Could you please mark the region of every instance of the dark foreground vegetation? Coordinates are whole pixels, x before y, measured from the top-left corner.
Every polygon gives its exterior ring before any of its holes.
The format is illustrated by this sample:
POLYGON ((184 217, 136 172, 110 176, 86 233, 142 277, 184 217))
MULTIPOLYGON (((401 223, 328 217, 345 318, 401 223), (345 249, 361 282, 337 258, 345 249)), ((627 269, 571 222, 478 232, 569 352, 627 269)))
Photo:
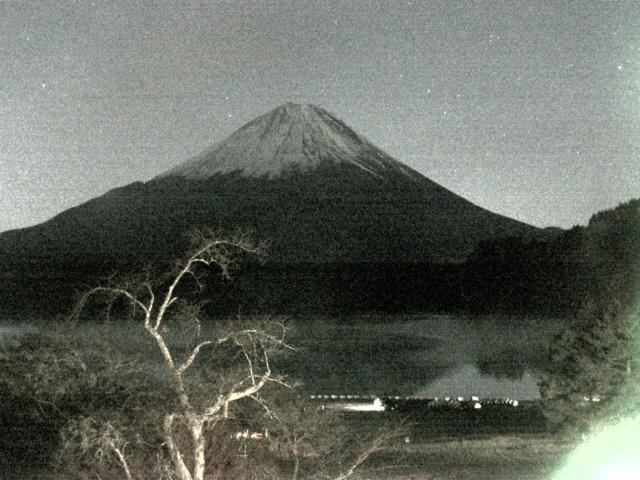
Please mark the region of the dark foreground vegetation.
MULTIPOLYGON (((313 478, 321 456, 330 456, 322 460, 327 464, 346 460, 347 455, 338 449, 357 449, 389 429, 389 425, 402 425, 401 435, 393 435, 380 445, 354 473, 354 478, 431 480, 468 479, 540 480, 549 478, 574 444, 572 440, 547 432, 544 419, 538 404, 523 408, 503 407, 487 408, 478 411, 457 409, 368 413, 337 414, 326 410, 320 413, 307 403, 309 418, 293 417, 301 423, 298 428, 309 436, 300 444, 304 446, 304 467, 299 473, 300 478, 313 478)), ((38 478, 47 479, 76 478, 69 471, 70 454, 59 433, 65 423, 65 419, 54 415, 48 418, 18 416, 24 425, 17 424, 15 410, 9 419, 12 425, 0 446, 6 455, 0 472, 3 478, 38 478)), ((291 478, 291 458, 277 453, 278 431, 274 430, 269 440, 234 439, 233 435, 246 429, 248 418, 237 415, 212 438, 217 446, 208 454, 216 454, 204 478, 291 478), (279 463, 278 471, 271 470, 274 462, 279 463)), ((118 470, 111 471, 101 464, 98 471, 105 478, 122 478, 118 470)), ((37 405, 21 405, 32 412, 37 405)), ((152 468, 151 463, 136 468, 152 468)), ((259 428, 254 418, 252 428, 259 428)), ((129 455, 138 450, 130 447, 129 455)))
POLYGON ((586 431, 599 419, 626 416, 638 411, 638 390, 640 372, 640 200, 634 200, 611 210, 594 215, 587 228, 572 230, 560 239, 562 246, 579 258, 594 271, 593 276, 569 322, 559 331, 549 347, 549 363, 540 385, 548 421, 557 429, 586 431), (578 408, 587 399, 599 398, 601 402, 590 402, 590 408, 578 408))

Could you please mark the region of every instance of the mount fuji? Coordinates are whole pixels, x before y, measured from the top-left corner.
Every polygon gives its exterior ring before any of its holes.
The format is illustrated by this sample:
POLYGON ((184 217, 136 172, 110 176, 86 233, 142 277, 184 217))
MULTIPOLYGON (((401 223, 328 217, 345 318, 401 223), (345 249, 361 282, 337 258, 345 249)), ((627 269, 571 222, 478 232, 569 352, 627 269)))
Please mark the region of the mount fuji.
POLYGON ((201 154, 144 183, 138 182, 116 189, 60 214, 38 226, 6 232, 0 235, 0 258, 6 265, 20 261, 31 265, 49 263, 70 265, 91 264, 123 265, 178 257, 187 246, 185 232, 198 227, 232 230, 239 227, 253 231, 256 237, 270 241, 269 261, 275 263, 461 263, 481 241, 513 236, 531 238, 542 234, 540 229, 488 211, 464 199, 393 158, 320 107, 287 103, 252 121, 201 154))

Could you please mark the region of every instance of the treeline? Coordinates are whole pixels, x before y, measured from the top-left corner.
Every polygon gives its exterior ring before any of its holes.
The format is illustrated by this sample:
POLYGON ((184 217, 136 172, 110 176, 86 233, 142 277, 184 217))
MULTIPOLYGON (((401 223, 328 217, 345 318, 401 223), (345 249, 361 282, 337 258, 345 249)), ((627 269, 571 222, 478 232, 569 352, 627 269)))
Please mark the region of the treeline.
POLYGON ((639 275, 640 239, 640 200, 634 200, 594 215, 587 226, 578 226, 545 240, 526 240, 515 237, 481 243, 465 263, 452 265, 424 264, 343 264, 321 265, 268 265, 244 270, 230 291, 230 305, 236 303, 260 310, 348 312, 376 311, 387 312, 457 311, 475 313, 524 313, 554 315, 572 315, 589 299, 614 295, 623 302, 629 302, 639 275))
MULTIPOLYGON (((239 266, 240 272, 229 281, 212 275, 205 282, 205 295, 215 299, 215 313, 246 312, 299 313, 412 312, 529 313, 552 315, 573 314, 586 299, 611 294, 629 296, 633 291, 633 280, 638 277, 638 257, 640 253, 640 200, 632 200, 613 209, 594 214, 587 226, 577 226, 545 240, 524 240, 516 237, 484 242, 462 264, 388 263, 348 263, 324 264, 246 263, 239 266)), ((38 265, 24 265, 12 272, 12 278, 3 278, 8 300, 3 309, 21 309, 26 305, 37 310, 62 312, 71 307, 74 292, 95 284, 96 280, 115 272, 141 271, 143 265, 88 263, 72 267, 51 265, 43 272, 38 265)))
POLYGON ((525 303, 530 302, 561 313, 573 312, 588 299, 616 296, 623 303, 631 302, 635 290, 640 264, 640 200, 633 200, 593 215, 587 226, 577 226, 548 241, 532 241, 526 243, 518 239, 481 243, 467 263, 468 272, 475 271, 485 282, 485 294, 479 294, 481 298, 506 296, 506 300, 516 307, 519 300, 525 303))
POLYGON ((594 215, 586 228, 575 228, 562 238, 569 247, 559 253, 580 259, 592 269, 592 281, 580 305, 564 328, 558 331, 548 347, 548 363, 543 373, 540 385, 544 413, 551 427, 570 432, 584 432, 596 425, 633 417, 638 411, 640 360, 638 356, 638 329, 640 322, 640 306, 638 292, 640 272, 640 201, 636 200, 621 205, 614 209, 594 215))
MULTIPOLYGON (((493 263, 485 261, 456 265, 418 264, 273 264, 249 266, 229 281, 215 276, 206 278, 204 297, 216 300, 208 306, 210 313, 223 314, 239 312, 295 314, 299 313, 342 314, 373 312, 387 313, 416 312, 531 312, 551 314, 569 310, 576 302, 572 299, 580 297, 574 289, 575 265, 557 265, 531 273, 530 266, 518 262, 493 263)), ((112 273, 127 271, 112 265, 95 267, 87 265, 80 268, 14 275, 3 289, 8 296, 2 308, 5 313, 17 313, 29 310, 42 315, 68 312, 77 294, 112 273)))

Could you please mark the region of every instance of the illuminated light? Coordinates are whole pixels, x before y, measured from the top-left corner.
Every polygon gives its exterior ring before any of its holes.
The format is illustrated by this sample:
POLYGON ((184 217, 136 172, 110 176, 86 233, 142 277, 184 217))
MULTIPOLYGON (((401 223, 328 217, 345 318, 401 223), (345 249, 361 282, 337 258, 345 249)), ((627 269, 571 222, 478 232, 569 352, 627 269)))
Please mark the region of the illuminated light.
POLYGON ((640 416, 606 428, 580 445, 571 455, 565 467, 555 476, 553 480, 628 480, 640 478, 640 422, 640 416))
POLYGON ((637 462, 633 463, 629 462, 623 462, 603 468, 595 474, 594 479, 599 480, 637 480, 640 476, 640 464, 637 462))

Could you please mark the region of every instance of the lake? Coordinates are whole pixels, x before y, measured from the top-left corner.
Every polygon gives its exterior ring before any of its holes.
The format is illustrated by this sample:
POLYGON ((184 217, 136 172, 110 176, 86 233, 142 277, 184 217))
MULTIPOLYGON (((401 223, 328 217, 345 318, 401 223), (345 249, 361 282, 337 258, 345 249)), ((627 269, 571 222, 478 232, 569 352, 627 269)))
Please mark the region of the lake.
MULTIPOLYGON (((289 319, 293 329, 289 341, 299 351, 273 361, 275 370, 301 381, 306 394, 362 394, 436 397, 476 396, 488 398, 538 399, 539 395, 536 372, 545 365, 545 346, 560 324, 559 320, 539 317, 443 315, 427 314, 405 315, 380 315, 345 316, 337 318, 325 316, 306 316, 289 319)), ((16 322, 1 322, 0 335, 23 331, 26 325, 16 322)), ((94 335, 86 324, 78 330, 78 335, 94 335)), ((130 340, 135 337, 124 331, 113 337, 130 340)), ((128 328, 138 331, 135 325, 128 324, 128 328)), ((119 329, 114 322, 110 328, 119 329)), ((138 340, 146 342, 144 335, 138 340)))
POLYGON ((293 319, 296 328, 291 341, 300 348, 300 352, 278 362, 278 366, 292 376, 303 380, 305 392, 324 394, 376 394, 432 397, 477 395, 484 398, 504 397, 533 400, 540 397, 536 372, 546 363, 545 346, 561 323, 558 319, 534 317, 444 315, 420 314, 408 315, 351 316, 342 318, 308 317, 293 319))

